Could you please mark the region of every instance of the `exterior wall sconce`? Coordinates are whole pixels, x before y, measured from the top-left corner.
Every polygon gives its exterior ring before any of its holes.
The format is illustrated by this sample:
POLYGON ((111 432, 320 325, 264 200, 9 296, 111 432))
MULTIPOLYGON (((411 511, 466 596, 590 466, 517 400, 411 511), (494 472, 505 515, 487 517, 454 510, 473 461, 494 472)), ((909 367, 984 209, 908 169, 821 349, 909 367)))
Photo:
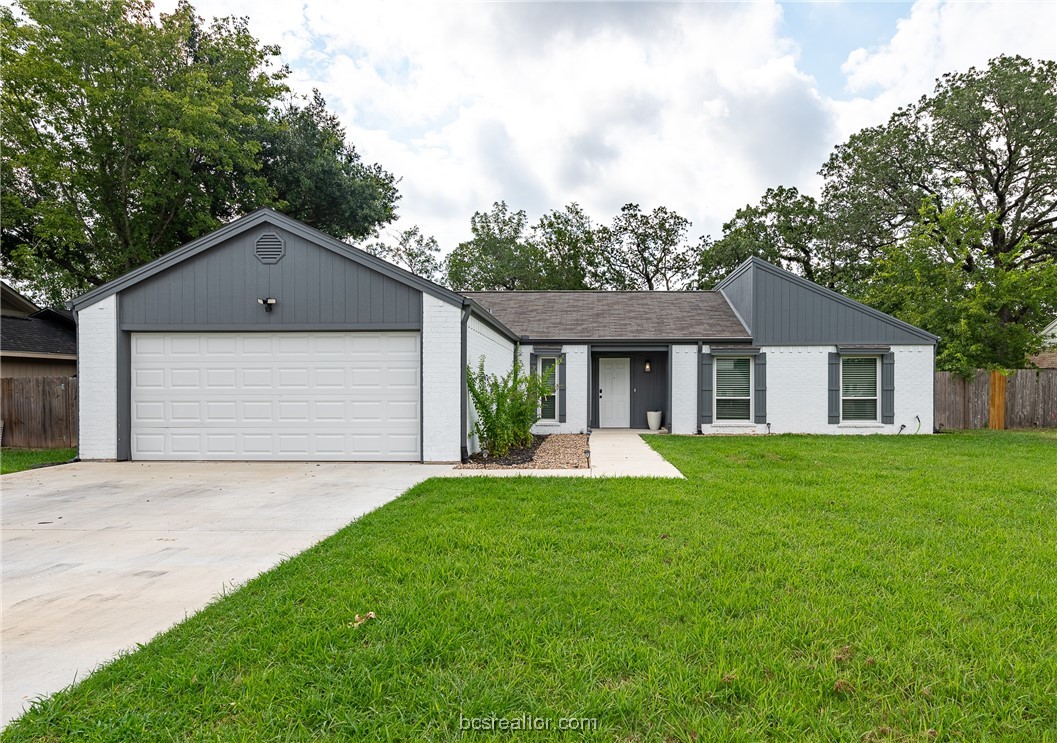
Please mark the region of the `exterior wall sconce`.
POLYGON ((644 364, 644 372, 649 374, 652 370, 651 361, 647 359, 644 364))
POLYGON ((272 298, 258 298, 257 300, 258 304, 263 305, 266 312, 271 312, 273 307, 277 302, 276 298, 272 298))

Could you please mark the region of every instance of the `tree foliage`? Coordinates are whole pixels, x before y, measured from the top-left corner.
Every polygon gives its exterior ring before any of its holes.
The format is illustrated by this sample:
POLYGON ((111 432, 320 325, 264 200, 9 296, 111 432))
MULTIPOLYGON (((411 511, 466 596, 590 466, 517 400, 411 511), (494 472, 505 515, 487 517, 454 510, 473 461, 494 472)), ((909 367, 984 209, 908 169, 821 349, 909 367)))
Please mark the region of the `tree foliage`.
POLYGON ((247 211, 266 205, 279 207, 339 237, 360 236, 393 217, 394 179, 376 166, 364 166, 317 95, 307 107, 281 106, 287 70, 275 64, 279 48, 260 44, 249 32, 246 19, 227 18, 205 23, 186 0, 155 18, 150 0, 18 0, 14 8, 0 7, 0 26, 6 45, 0 68, 4 83, 0 98, 3 189, 0 219, 3 268, 13 279, 27 281, 50 301, 59 302, 135 268, 247 211))
POLYGON ((422 277, 432 280, 437 280, 441 269, 439 257, 440 247, 435 237, 424 235, 419 227, 415 225, 400 232, 393 243, 377 241, 365 245, 365 249, 377 256, 402 267, 422 277))
POLYGON ((723 225, 723 236, 713 243, 703 237, 699 249, 699 284, 704 288, 711 287, 750 257, 758 257, 830 288, 842 288, 848 268, 846 256, 839 254, 830 234, 831 226, 817 200, 792 188, 780 187, 768 189, 757 205, 747 205, 737 211, 733 219, 723 225))
POLYGON ((304 107, 290 101, 276 108, 261 133, 261 174, 274 190, 277 208, 294 218, 341 239, 362 239, 374 233, 380 225, 389 224, 395 217, 395 204, 399 197, 394 176, 375 164, 366 164, 353 146, 345 141, 345 132, 336 115, 328 111, 323 97, 317 89, 304 107))
POLYGON ((826 181, 824 197, 843 241, 867 258, 907 237, 918 222, 922 199, 930 198, 941 213, 956 204, 971 210, 978 220, 994 215, 988 230, 979 236, 981 248, 992 260, 1013 270, 1057 255, 1057 62, 1002 56, 992 60, 987 68, 941 76, 933 94, 897 111, 886 125, 864 129, 835 150, 821 171, 826 181))
POLYGON ((984 246, 997 221, 996 214, 980 219, 969 205, 956 202, 941 210, 933 199, 926 199, 908 238, 884 249, 875 266, 874 279, 867 285, 863 299, 871 305, 941 336, 937 357, 937 367, 969 376, 977 368, 1020 368, 1041 346, 1040 332, 1057 312, 1057 261, 1047 256, 1025 264, 1023 257, 1034 249, 1027 243, 992 257, 984 246))
POLYGON ((527 216, 523 209, 512 213, 505 201, 495 202, 490 212, 475 212, 471 219, 472 239, 461 244, 445 259, 445 270, 448 286, 455 290, 511 290, 540 288, 540 261, 535 247, 526 238, 527 216))
POLYGON ((691 222, 668 208, 661 206, 645 214, 638 204, 630 203, 623 207, 610 226, 599 229, 598 241, 601 247, 602 273, 606 287, 623 290, 685 289, 695 274, 695 263, 692 252, 685 240, 691 222))

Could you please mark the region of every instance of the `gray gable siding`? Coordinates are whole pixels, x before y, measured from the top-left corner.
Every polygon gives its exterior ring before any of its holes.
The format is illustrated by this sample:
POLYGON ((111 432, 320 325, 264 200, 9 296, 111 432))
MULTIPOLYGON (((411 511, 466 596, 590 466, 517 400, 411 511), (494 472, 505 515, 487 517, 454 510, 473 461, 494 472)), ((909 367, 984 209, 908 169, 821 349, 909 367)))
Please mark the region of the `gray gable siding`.
POLYGON ((228 329, 306 329, 371 328, 412 329, 421 327, 421 291, 273 224, 262 224, 244 231, 121 291, 120 320, 123 329, 200 329, 204 331, 228 329), (255 241, 268 232, 279 234, 285 241, 285 255, 275 264, 264 264, 255 256, 255 241), (266 312, 256 299, 273 297, 278 301, 271 312, 266 312))
POLYGON ((756 345, 841 345, 862 344, 893 345, 933 345, 939 338, 924 331, 758 259, 751 259, 716 287, 726 296, 748 326, 756 345))

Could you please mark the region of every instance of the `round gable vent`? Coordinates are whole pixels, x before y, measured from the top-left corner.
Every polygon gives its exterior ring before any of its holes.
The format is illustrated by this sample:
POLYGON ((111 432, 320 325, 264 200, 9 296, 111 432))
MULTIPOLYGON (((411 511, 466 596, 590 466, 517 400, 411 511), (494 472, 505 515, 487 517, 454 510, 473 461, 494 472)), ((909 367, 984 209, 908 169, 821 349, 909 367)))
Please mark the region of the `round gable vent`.
POLYGON ((255 254, 260 261, 265 264, 275 264, 282 258, 285 252, 285 245, 283 240, 278 234, 272 233, 265 233, 258 238, 255 244, 255 254))

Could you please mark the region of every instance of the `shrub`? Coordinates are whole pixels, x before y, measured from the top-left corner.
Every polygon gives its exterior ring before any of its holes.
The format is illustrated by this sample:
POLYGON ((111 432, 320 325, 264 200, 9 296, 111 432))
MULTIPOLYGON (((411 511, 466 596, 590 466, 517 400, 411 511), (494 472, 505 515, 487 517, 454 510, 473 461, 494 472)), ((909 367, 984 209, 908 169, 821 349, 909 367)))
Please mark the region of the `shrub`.
POLYGON ((542 376, 532 373, 526 374, 517 349, 511 370, 503 376, 485 373, 483 356, 476 371, 468 366, 466 371, 468 390, 477 415, 470 435, 476 435, 490 456, 499 457, 506 455, 512 448, 532 444, 531 428, 539 418, 539 408, 542 397, 552 392, 555 367, 542 376))

